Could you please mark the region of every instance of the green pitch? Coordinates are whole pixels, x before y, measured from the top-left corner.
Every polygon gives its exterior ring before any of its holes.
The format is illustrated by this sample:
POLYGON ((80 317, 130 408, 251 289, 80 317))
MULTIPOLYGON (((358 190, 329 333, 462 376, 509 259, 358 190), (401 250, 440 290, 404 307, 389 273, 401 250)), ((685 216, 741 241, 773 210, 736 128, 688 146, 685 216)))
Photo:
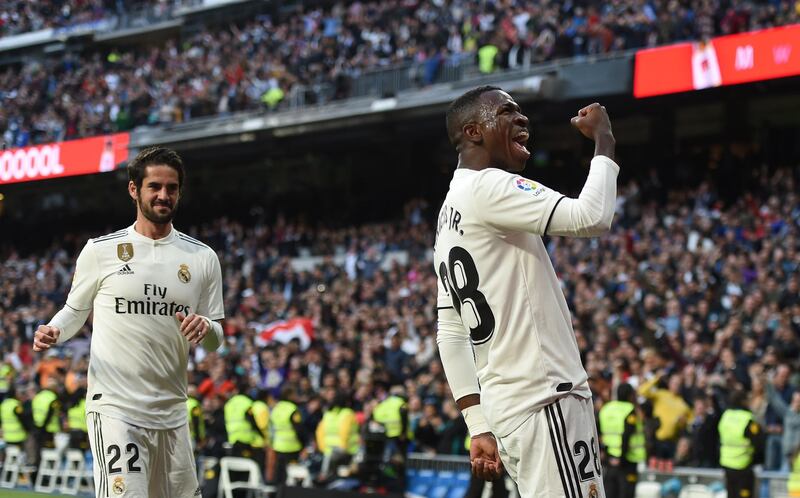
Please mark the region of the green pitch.
POLYGON ((0 489, 0 498, 28 498, 39 497, 62 498, 75 498, 75 496, 62 495, 50 494, 36 493, 32 491, 14 490, 4 489, 0 489))

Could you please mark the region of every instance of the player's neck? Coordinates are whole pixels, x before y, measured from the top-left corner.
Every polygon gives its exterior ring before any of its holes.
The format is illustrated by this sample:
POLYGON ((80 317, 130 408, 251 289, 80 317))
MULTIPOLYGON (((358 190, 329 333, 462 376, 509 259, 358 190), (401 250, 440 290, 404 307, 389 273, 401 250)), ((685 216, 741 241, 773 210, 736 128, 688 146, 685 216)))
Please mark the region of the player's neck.
POLYGON ((156 240, 161 239, 169 235, 172 229, 172 225, 171 222, 163 224, 153 222, 144 217, 141 213, 139 213, 133 229, 138 233, 146 237, 156 240))
POLYGON ((488 155, 476 149, 470 149, 459 153, 457 169, 465 169, 479 171, 490 167, 488 155))

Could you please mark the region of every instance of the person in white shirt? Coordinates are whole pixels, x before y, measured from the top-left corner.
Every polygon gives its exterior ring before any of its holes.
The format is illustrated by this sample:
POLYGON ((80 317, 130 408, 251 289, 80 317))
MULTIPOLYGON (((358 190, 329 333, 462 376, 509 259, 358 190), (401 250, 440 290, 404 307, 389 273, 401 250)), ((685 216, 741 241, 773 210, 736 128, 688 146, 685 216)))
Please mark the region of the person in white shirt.
POLYGON ((595 142, 595 153, 580 197, 573 199, 519 175, 531 154, 525 146, 529 138, 528 121, 515 101, 498 87, 479 87, 454 100, 447 112, 448 133, 459 154, 459 162, 438 218, 433 260, 439 281, 437 341, 448 381, 471 434, 470 458, 474 474, 487 480, 497 479, 505 469, 518 485, 522 497, 603 497, 599 447, 589 386, 571 323, 570 313, 541 235, 597 236, 608 230, 614 214, 618 168, 614 160, 615 143, 606 109, 595 103, 578 111, 571 124, 595 142))
POLYGON ((88 431, 93 455, 96 496, 172 497, 177 498, 200 496, 186 411, 188 354, 191 345, 201 345, 208 351, 216 351, 223 339, 221 322, 224 317, 220 263, 214 251, 204 244, 174 229, 172 221, 179 203, 184 177, 184 165, 178 154, 166 148, 156 147, 143 150, 128 166, 128 192, 137 207, 136 222, 129 227, 88 241, 78 257, 72 286, 65 305, 48 324, 38 327, 34 337, 34 351, 44 351, 76 334, 93 310, 93 323, 86 404, 88 431))

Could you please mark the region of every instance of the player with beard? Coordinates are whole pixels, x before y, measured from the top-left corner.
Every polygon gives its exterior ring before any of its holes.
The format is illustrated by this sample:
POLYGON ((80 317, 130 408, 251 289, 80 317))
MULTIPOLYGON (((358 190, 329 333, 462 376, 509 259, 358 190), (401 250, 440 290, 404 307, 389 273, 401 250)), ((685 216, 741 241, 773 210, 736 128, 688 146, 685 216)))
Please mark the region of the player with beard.
POLYGON ((575 200, 517 174, 523 170, 530 154, 525 144, 529 141, 528 120, 514 100, 497 87, 480 87, 466 93, 451 104, 446 115, 448 134, 459 155, 458 164, 439 215, 434 252, 434 266, 439 280, 437 341, 448 381, 471 434, 470 458, 474 475, 493 481, 506 469, 518 485, 522 498, 547 497, 588 498, 604 497, 592 396, 581 360, 567 303, 541 237, 546 235, 598 236, 609 229, 614 213, 618 167, 613 160, 615 144, 606 110, 597 103, 581 109, 571 123, 595 144, 595 152, 582 193, 575 200))
POLYGON ((137 208, 136 222, 129 227, 88 241, 78 257, 72 286, 65 305, 48 324, 38 327, 34 339, 34 351, 43 351, 72 337, 83 325, 90 313, 94 312, 86 406, 88 431, 94 463, 94 479, 97 496, 157 496, 182 498, 200 496, 186 411, 188 354, 191 345, 201 345, 208 351, 216 350, 223 339, 221 323, 223 312, 221 268, 215 252, 204 244, 176 230, 171 224, 180 200, 184 176, 183 162, 176 152, 160 147, 144 149, 128 166, 128 192, 137 208))

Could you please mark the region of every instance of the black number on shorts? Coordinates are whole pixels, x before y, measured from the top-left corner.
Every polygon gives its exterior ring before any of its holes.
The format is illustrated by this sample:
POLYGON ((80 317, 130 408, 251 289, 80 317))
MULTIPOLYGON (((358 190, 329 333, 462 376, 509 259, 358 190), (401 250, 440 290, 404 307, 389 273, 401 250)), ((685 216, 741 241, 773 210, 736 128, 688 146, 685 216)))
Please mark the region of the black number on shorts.
POLYGON ((450 291, 454 308, 461 315, 463 305, 472 306, 478 321, 477 327, 470 328, 470 335, 474 344, 481 344, 489 340, 493 333, 495 325, 495 319, 492 311, 487 302, 485 295, 478 290, 480 279, 473 257, 463 248, 457 246, 450 249, 447 267, 443 261, 439 268, 440 277, 446 289, 450 291), (455 276, 458 267, 463 278, 463 285, 458 286, 458 280, 455 276))
MULTIPOLYGON (((581 460, 578 466, 581 482, 586 481, 594 478, 594 474, 591 470, 587 472, 586 467, 588 466, 590 458, 590 453, 589 446, 585 441, 579 440, 574 445, 574 456, 581 456, 581 460)), ((593 437, 591 441, 595 441, 593 437)))
POLYGON ((591 439, 591 446, 593 457, 593 462, 596 474, 599 476, 602 476, 602 467, 600 461, 598 457, 598 446, 596 441, 593 436, 591 439))
POLYGON ((132 454, 127 463, 128 472, 141 472, 141 467, 135 465, 139 458, 139 450, 138 446, 134 443, 129 443, 126 447, 126 454, 132 454))
POLYGON ((122 467, 114 467, 114 464, 120 459, 121 453, 120 447, 116 445, 110 445, 107 449, 106 454, 110 455, 114 452, 114 456, 109 460, 108 465, 108 473, 113 474, 122 472, 122 467))

